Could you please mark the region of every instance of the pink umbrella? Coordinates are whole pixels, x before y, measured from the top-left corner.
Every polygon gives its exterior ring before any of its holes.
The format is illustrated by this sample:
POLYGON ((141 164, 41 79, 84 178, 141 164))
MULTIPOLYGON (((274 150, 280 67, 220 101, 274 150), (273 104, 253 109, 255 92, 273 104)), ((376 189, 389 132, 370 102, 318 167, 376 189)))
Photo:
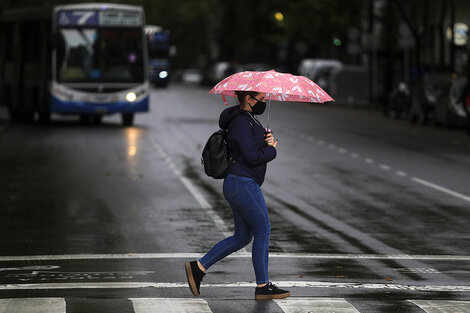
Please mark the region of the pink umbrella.
POLYGON ((273 70, 269 71, 261 72, 248 71, 236 73, 220 81, 209 93, 214 94, 221 94, 225 104, 228 105, 225 96, 236 96, 235 91, 247 91, 266 92, 268 99, 268 128, 270 117, 270 104, 271 98, 275 100, 282 101, 309 102, 320 103, 334 101, 326 92, 311 80, 303 76, 297 76, 285 73, 279 73, 273 70))
POLYGON ((270 99, 281 101, 310 102, 321 103, 330 101, 334 101, 326 92, 311 80, 303 76, 296 76, 291 74, 279 73, 273 70, 263 72, 257 72, 247 71, 234 74, 224 79, 215 86, 209 93, 235 97, 236 95, 234 91, 248 91, 265 92, 270 99))

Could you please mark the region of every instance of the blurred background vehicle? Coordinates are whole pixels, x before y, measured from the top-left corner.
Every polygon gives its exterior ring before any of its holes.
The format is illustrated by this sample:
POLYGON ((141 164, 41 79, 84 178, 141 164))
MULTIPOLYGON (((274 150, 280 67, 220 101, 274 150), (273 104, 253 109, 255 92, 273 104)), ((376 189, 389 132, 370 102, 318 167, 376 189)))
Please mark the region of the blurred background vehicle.
MULTIPOLYGON (((231 66, 230 62, 224 61, 217 61, 219 62, 215 62, 208 67, 203 73, 203 77, 201 83, 205 85, 212 86, 216 84, 224 78, 233 73, 230 70, 230 66, 231 66)), ((234 69, 233 72, 236 72, 236 69, 234 69)))
POLYGON ((339 69, 343 67, 343 63, 341 61, 332 59, 303 59, 299 65, 297 72, 299 75, 304 76, 310 79, 316 83, 324 90, 329 93, 331 86, 331 75, 335 69, 339 69))
POLYGON ((156 86, 166 87, 170 80, 170 34, 169 30, 165 30, 161 27, 156 25, 146 25, 145 30, 147 37, 148 52, 149 58, 148 64, 149 70, 149 81, 156 86))
POLYGON ((186 69, 178 71, 177 77, 177 81, 188 84, 192 84, 196 85, 202 83, 203 76, 201 70, 192 68, 193 69, 186 69))
POLYGON ((123 125, 132 125, 135 112, 149 112, 149 97, 147 67, 147 55, 144 30, 145 21, 143 7, 137 6, 114 4, 89 4, 60 5, 55 7, 33 8, 22 8, 10 11, 2 10, 0 17, 0 36, 2 43, 0 47, 0 103, 7 105, 11 120, 21 120, 32 121, 37 112, 41 121, 48 122, 51 114, 78 115, 86 122, 91 116, 96 122, 100 122, 103 116, 115 113, 121 113, 123 125))

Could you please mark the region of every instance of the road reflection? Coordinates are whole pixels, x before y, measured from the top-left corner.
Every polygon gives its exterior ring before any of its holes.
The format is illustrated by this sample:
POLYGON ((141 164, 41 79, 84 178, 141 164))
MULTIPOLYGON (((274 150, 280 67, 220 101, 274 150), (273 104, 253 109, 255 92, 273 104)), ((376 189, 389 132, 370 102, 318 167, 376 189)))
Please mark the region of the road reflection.
POLYGON ((130 169, 131 177, 133 181, 137 180, 138 176, 137 169, 137 162, 136 158, 139 150, 139 142, 142 135, 142 130, 138 128, 133 127, 125 128, 126 139, 126 143, 127 161, 130 169))

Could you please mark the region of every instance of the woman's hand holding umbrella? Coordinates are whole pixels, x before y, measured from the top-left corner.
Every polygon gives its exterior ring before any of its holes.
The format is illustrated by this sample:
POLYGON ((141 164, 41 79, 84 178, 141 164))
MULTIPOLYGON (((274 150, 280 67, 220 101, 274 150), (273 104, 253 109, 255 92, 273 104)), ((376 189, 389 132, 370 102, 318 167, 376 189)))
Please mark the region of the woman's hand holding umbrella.
POLYGON ((273 133, 267 133, 265 136, 265 142, 266 142, 268 146, 273 146, 275 148, 277 147, 278 141, 274 139, 273 135, 271 134, 273 133))

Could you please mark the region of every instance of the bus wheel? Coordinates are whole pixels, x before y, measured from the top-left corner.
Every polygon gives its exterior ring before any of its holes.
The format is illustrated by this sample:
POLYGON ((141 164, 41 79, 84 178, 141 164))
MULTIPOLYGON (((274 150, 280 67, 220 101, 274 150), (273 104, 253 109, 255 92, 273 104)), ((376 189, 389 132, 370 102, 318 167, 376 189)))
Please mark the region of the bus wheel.
POLYGON ((133 124, 134 117, 134 113, 122 113, 122 122, 123 126, 132 126, 133 124))

